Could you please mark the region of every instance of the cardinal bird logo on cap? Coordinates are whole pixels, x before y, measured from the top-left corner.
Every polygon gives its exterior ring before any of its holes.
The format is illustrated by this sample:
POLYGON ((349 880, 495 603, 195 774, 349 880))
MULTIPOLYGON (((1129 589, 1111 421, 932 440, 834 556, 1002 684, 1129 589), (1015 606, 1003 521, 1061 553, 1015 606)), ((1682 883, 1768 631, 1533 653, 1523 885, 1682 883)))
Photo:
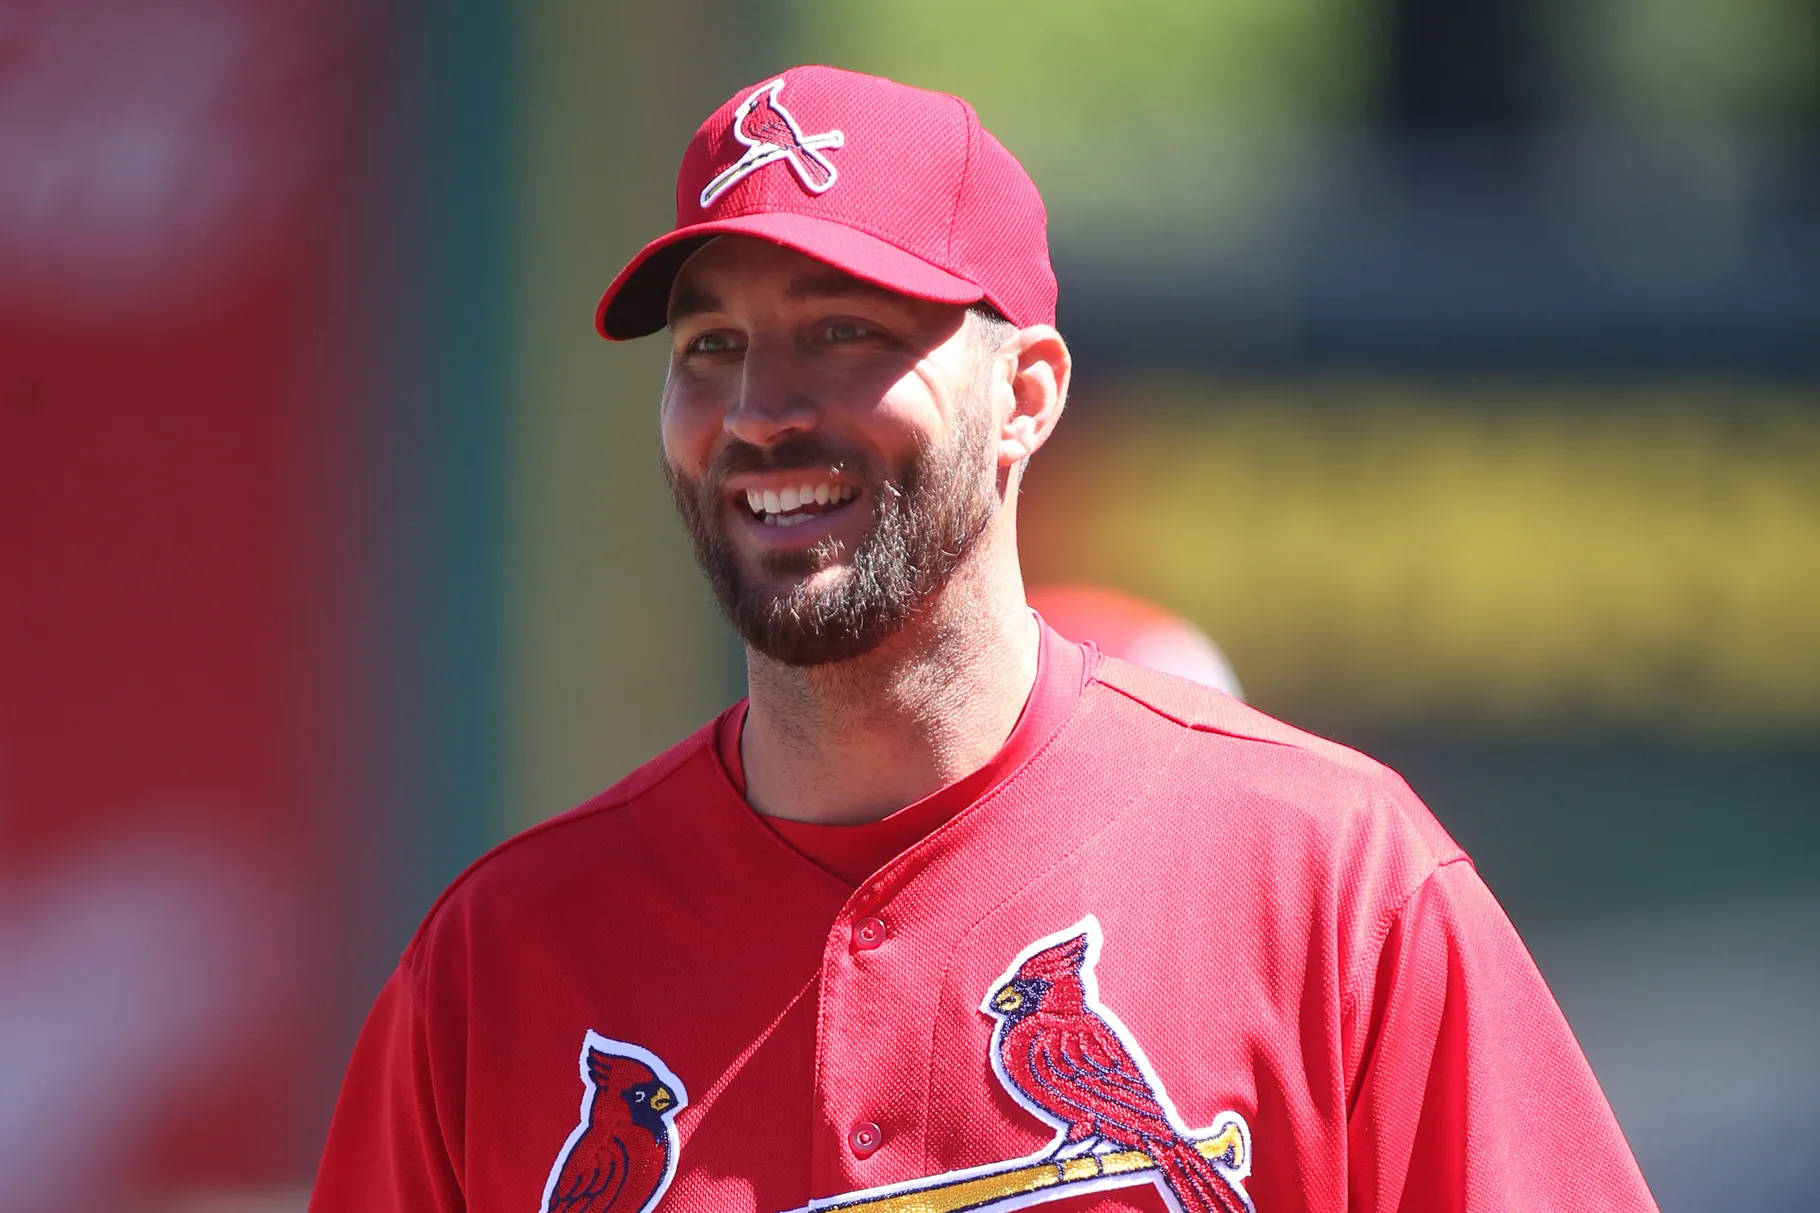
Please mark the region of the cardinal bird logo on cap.
POLYGON ((546 1181, 539 1213, 643 1213, 653 1208, 675 1175, 679 1145, 674 1116, 688 1101, 682 1084, 657 1056, 644 1048, 588 1031, 579 1058, 584 1091, 578 1124, 563 1146, 546 1181))
POLYGON ((715 176, 701 191, 700 203, 705 209, 732 186, 760 168, 780 160, 787 161, 806 190, 819 195, 833 186, 839 173, 822 151, 844 146, 844 133, 838 129, 806 137, 794 117, 778 99, 787 81, 783 76, 756 87, 734 111, 732 135, 748 149, 736 162, 715 176))

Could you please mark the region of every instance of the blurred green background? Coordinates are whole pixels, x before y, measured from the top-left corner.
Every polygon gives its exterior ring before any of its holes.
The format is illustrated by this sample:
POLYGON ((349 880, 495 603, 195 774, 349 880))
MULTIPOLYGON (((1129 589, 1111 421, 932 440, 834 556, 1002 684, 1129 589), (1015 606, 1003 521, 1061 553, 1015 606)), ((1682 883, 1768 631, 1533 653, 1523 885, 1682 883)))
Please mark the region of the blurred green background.
MULTIPOLYGON (((1526 937, 1604 1084, 1663 1209, 1811 1210, 1820 1170, 1820 592, 1820 4, 1812 0, 1233 0, 905 5, 824 0, 386 4, 329 12, 288 0, 252 36, 231 0, 152 18, 115 0, 94 21, 42 2, 0 16, 0 58, 43 94, 0 83, 0 153, 37 172, 0 173, 0 318, 40 325, 0 351, 0 454, 65 389, 53 370, 113 341, 145 344, 126 393, 95 389, 80 415, 188 399, 194 383, 130 317, 52 312, 50 288, 8 295, 29 262, 20 217, 72 177, 70 148, 130 168, 160 137, 129 124, 147 97, 243 117, 270 158, 202 157, 181 196, 235 171, 261 185, 312 173, 318 217, 269 225, 291 260, 220 254, 291 305, 272 325, 289 362, 227 334, 240 297, 216 292, 190 320, 192 363, 297 369, 240 402, 296 475, 234 500, 278 542, 258 550, 294 575, 278 624, 184 654, 203 673, 267 657, 309 723, 259 725, 297 791, 256 810, 310 823, 322 862, 299 895, 321 929, 296 964, 314 983, 287 1034, 305 1061, 281 1101, 256 1093, 262 1150, 152 1141, 113 1207, 299 1209, 352 1036, 379 983, 438 890, 490 844, 599 791, 743 693, 740 653, 696 572, 658 471, 659 344, 607 345, 590 328, 598 292, 633 250, 670 225, 674 166, 697 123, 734 91, 797 62, 828 62, 966 95, 1043 190, 1077 381, 1067 417, 1027 479, 1025 561, 1032 581, 1086 581, 1133 590, 1195 621, 1226 650, 1254 705, 1391 762, 1461 841, 1526 937), (86 48, 98 29, 187 69, 125 74, 86 48), (266 107, 311 113, 313 160, 266 107), (210 54, 235 66, 207 96, 195 81, 210 54)), ((0 1097, 0 1177, 49 1154, 26 1096, 0 1097)), ((28 774, 43 696, 0 689, 0 756, 28 774)), ((7 853, 0 847, 0 1023, 28 967, 8 942, 7 853)), ((68 807, 19 776, 15 820, 68 821, 68 807)), ((0 1181, 0 1206, 35 1213, 34 1190, 0 1181)), ((90 693, 47 665, 43 683, 73 703, 90 693)), ((66 459, 13 445, 26 472, 66 459)), ((256 1123, 216 1102, 199 1124, 256 1123)))

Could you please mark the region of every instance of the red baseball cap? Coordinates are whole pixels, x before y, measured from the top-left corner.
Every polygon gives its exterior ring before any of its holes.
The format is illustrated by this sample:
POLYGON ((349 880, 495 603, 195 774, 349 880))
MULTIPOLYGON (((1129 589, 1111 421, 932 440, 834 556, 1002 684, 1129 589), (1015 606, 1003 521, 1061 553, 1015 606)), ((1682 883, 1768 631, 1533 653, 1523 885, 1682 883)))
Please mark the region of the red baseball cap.
POLYGON ((982 126, 974 109, 961 98, 822 65, 791 68, 737 93, 703 123, 685 150, 677 180, 675 227, 640 250, 608 286, 596 310, 596 329, 609 340, 644 336, 664 328, 671 282, 688 256, 706 240, 721 234, 749 234, 798 251, 859 278, 907 296, 952 304, 989 303, 1017 326, 1054 322, 1057 288, 1048 253, 1045 210, 1036 187, 1017 160, 982 126))

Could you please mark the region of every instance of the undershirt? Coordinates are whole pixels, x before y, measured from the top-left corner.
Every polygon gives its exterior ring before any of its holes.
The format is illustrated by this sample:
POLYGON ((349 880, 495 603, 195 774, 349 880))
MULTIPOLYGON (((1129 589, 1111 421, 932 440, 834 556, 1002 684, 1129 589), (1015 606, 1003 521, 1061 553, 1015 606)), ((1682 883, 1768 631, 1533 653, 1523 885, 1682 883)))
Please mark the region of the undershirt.
MULTIPOLYGON (((990 760, 972 773, 873 823, 833 825, 756 815, 794 849, 842 881, 856 888, 885 864, 974 803, 988 795, 1042 750, 1070 715, 1096 663, 1097 652, 1057 634, 1038 615, 1039 639, 1036 675, 1030 695, 1003 746, 990 760)), ((721 715, 716 728, 716 752, 730 780, 743 799, 747 791, 739 745, 750 700, 743 699, 721 715)))

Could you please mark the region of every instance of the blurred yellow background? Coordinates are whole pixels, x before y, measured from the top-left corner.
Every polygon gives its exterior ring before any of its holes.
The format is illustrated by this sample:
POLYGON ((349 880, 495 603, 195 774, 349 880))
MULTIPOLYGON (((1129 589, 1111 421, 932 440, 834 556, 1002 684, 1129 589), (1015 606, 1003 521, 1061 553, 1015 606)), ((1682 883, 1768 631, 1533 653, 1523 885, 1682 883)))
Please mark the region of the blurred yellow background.
POLYGON ((1336 382, 1301 385, 1133 384, 1067 428, 1030 481, 1032 572, 1039 579, 1070 576, 1135 588, 1186 613, 1226 647, 1255 696, 1294 718, 1344 730, 1461 726, 1549 735, 1615 729, 1681 738, 1812 735, 1820 720, 1820 425, 1796 393, 1732 388, 1457 387, 1336 382))

